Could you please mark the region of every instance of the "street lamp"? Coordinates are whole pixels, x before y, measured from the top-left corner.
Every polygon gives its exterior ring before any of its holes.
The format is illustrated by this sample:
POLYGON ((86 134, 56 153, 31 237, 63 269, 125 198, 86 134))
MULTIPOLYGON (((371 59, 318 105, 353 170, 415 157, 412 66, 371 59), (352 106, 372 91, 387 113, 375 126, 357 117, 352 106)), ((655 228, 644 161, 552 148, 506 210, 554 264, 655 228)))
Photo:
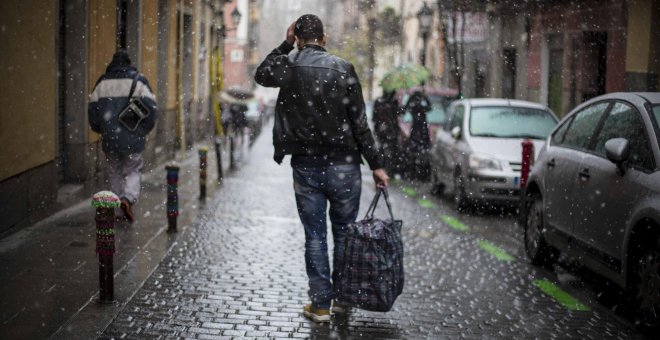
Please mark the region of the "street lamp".
POLYGON ((236 30, 240 22, 242 16, 243 15, 239 12, 237 7, 235 7, 233 11, 231 13, 231 17, 232 23, 234 27, 232 28, 227 28, 224 24, 224 19, 220 28, 220 34, 222 38, 226 38, 226 32, 236 30))
POLYGON ((420 35, 421 35, 423 42, 420 60, 422 66, 426 66, 426 54, 427 44, 428 38, 430 34, 433 17, 433 10, 424 1, 422 7, 417 14, 420 35))
POLYGON ((237 7, 235 7, 233 11, 231 13, 232 24, 233 24, 235 28, 239 25, 241 17, 242 16, 237 7))

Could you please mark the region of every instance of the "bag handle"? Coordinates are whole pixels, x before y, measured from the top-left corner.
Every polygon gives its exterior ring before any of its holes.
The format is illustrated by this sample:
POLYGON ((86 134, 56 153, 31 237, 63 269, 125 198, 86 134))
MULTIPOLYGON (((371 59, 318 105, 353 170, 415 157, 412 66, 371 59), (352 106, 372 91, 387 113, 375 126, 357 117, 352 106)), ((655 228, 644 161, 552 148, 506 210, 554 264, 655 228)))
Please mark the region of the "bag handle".
POLYGON ((137 72, 136 73, 133 79, 128 97, 129 103, 130 101, 136 88, 138 78, 140 74, 141 73, 137 72))
POLYGON ((389 201, 389 195, 386 188, 378 188, 376 194, 369 207, 365 216, 365 219, 372 219, 375 212, 376 207, 381 194, 382 193, 385 199, 386 204, 392 221, 394 221, 394 218, 391 205, 389 201))

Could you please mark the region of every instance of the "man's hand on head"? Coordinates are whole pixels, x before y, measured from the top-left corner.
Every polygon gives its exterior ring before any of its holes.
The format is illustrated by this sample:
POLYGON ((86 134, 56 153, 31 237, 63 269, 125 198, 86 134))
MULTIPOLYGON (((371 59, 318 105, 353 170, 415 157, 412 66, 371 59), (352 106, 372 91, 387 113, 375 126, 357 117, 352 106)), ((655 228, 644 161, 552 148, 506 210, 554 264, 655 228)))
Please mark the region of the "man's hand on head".
POLYGON ((295 20, 288 28, 286 34, 286 40, 288 44, 294 45, 295 41, 295 37, 294 33, 295 27, 295 20))

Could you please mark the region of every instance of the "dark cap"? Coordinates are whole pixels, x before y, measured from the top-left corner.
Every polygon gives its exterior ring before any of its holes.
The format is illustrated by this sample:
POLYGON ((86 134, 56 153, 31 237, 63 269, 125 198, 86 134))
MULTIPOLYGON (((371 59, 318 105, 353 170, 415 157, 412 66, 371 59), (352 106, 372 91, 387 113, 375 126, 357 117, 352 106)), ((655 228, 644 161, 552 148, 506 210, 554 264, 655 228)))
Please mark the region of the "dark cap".
POLYGON ((301 39, 306 41, 315 39, 320 40, 323 38, 324 32, 323 24, 319 17, 315 15, 311 14, 306 14, 299 17, 296 21, 294 31, 295 36, 301 39))
POLYGON ((131 65, 131 61, 129 55, 127 51, 123 49, 118 49, 113 56, 111 63, 111 64, 118 65, 127 66, 131 65))

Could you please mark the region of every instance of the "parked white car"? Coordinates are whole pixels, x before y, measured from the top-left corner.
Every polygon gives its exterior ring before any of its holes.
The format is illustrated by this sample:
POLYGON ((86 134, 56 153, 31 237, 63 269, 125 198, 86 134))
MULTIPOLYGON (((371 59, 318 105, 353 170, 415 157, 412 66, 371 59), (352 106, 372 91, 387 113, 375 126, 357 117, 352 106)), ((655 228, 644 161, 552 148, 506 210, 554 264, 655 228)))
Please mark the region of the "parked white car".
POLYGON ((502 99, 464 99, 453 102, 450 106, 448 122, 437 133, 431 153, 431 178, 438 193, 447 188, 452 188, 457 209, 461 211, 479 202, 498 203, 517 203, 520 195, 520 178, 522 146, 521 141, 526 138, 532 139, 537 153, 545 139, 557 124, 558 119, 546 106, 526 101, 502 99))

